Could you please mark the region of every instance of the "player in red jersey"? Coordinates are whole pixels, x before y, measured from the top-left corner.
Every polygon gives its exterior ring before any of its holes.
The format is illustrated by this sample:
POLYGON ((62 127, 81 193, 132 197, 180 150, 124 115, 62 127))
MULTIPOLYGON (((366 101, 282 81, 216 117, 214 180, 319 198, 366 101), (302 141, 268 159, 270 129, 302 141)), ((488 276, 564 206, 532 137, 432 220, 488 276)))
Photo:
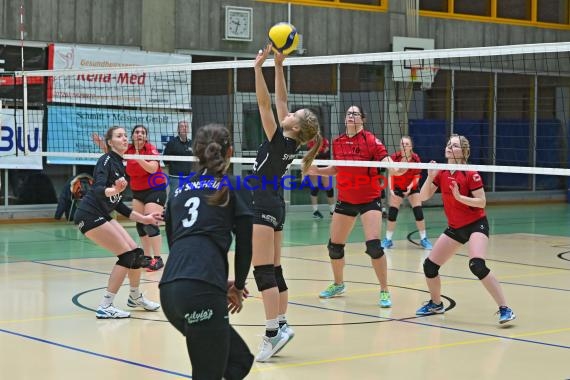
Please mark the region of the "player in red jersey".
MULTIPOLYGON (((438 272, 440 267, 448 261, 457 251, 461 246, 468 242, 469 267, 472 273, 479 279, 498 305, 499 323, 503 324, 516 318, 515 314, 507 305, 501 285, 485 263, 488 248, 489 232, 489 226, 485 212, 486 199, 482 179, 477 171, 428 170, 428 176, 421 189, 420 195, 423 202, 431 198, 438 188, 441 190, 444 211, 448 221, 448 228, 441 234, 423 265, 427 284, 432 298, 416 311, 416 315, 427 315, 444 313, 445 309, 441 297, 441 280, 438 272)), ((445 151, 445 156, 449 164, 465 164, 470 154, 469 142, 464 136, 452 135, 447 144, 445 151)))
MULTIPOLYGON (((380 198, 382 187, 386 185, 386 179, 379 176, 377 168, 364 167, 332 166, 321 168, 312 166, 308 174, 324 176, 336 175, 337 179, 338 198, 331 222, 328 249, 334 276, 334 282, 318 295, 322 298, 332 298, 345 292, 345 285, 343 279, 343 271, 345 263, 344 254, 344 247, 349 235, 353 228, 357 216, 360 215, 366 241, 366 252, 371 258, 372 265, 380 284, 380 307, 391 307, 392 304, 387 281, 387 261, 380 243, 380 236, 382 215, 380 198)), ((348 108, 345 118, 346 132, 338 137, 333 142, 333 159, 338 160, 351 160, 392 162, 382 142, 375 137, 373 133, 364 129, 365 115, 361 106, 353 105, 348 108)), ((401 175, 400 170, 391 170, 392 175, 401 175)))
MULTIPOLYGON (((319 176, 311 175, 309 176, 312 186, 310 190, 311 203, 314 219, 323 219, 323 216, 318 209, 318 194, 320 189, 326 189, 327 199, 331 216, 333 214, 335 206, 334 193, 334 189, 332 185, 331 177, 327 176, 323 176, 319 181, 319 176)), ((330 145, 329 140, 323 137, 322 140, 322 145, 315 159, 319 159, 326 160, 330 159, 330 145)), ((310 140, 306 147, 310 150, 316 142, 310 140)))
MULTIPOLYGON (((163 183, 167 176, 162 174, 159 161, 155 160, 133 159, 128 159, 126 166, 126 172, 130 179, 130 184, 133 195, 132 208, 136 211, 143 214, 158 212, 162 214, 166 200, 166 183, 163 183)), ((142 244, 145 254, 150 263, 146 271, 155 271, 161 269, 164 265, 161 255, 162 239, 159 228, 154 225, 145 225, 137 223, 136 228, 142 244)), ((159 153, 155 146, 148 142, 148 131, 146 127, 142 125, 136 125, 133 129, 131 135, 132 141, 126 153, 127 154, 154 155, 158 156, 159 153)))
MULTIPOLYGON (((392 237, 396 224, 399 208, 403 201, 403 199, 407 197, 413 211, 420 237, 420 245, 427 250, 432 249, 432 244, 427 238, 425 223, 420 196, 419 182, 421 173, 421 169, 408 169, 400 176, 390 178, 390 190, 391 194, 387 225, 386 236, 382 241, 382 248, 387 249, 393 247, 392 237)), ((413 150, 413 142, 410 136, 403 136, 400 141, 401 150, 391 155, 393 162, 412 162, 417 163, 421 162, 420 157, 413 150)))

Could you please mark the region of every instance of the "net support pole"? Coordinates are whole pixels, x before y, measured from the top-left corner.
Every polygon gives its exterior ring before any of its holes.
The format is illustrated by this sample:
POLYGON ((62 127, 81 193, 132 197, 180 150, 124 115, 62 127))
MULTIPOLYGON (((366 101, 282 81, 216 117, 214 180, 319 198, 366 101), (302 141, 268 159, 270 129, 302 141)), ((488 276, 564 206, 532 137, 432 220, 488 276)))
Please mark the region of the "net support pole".
MULTIPOLYGON (((537 161, 536 163, 537 155, 536 151, 538 147, 537 145, 538 141, 537 133, 538 123, 538 76, 534 74, 533 79, 533 106, 532 131, 532 138, 533 140, 531 144, 531 154, 532 166, 537 166, 537 161)), ((536 191, 536 175, 531 176, 532 180, 532 191, 536 191)))
POLYGON ((451 70, 450 76, 451 80, 450 102, 450 113, 449 117, 450 123, 450 134, 454 134, 454 121, 455 109, 454 104, 455 104, 454 100, 455 84, 455 70, 451 70))
MULTIPOLYGON (((495 72, 493 75, 493 102, 492 106, 493 112, 492 111, 491 130, 491 134, 490 139, 491 137, 492 155, 492 165, 496 165, 496 155, 497 145, 496 141, 497 129, 497 105, 498 73, 495 72)), ((493 171, 492 176, 492 191, 494 192, 496 189, 496 175, 493 171)))
MULTIPOLYGON (((29 155, 28 148, 27 130, 28 110, 28 94, 27 81, 27 77, 25 74, 22 78, 23 82, 23 102, 22 135, 24 151, 24 155, 29 155)), ((17 127, 16 130, 17 132, 17 127)))

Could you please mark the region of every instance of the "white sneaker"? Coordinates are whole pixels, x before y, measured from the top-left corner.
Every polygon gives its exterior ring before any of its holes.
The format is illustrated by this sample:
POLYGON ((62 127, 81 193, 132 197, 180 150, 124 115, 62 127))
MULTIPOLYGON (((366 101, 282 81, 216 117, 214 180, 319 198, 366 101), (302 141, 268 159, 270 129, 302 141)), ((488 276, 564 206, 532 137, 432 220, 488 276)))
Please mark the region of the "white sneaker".
POLYGON ((283 331, 279 329, 277 334, 275 337, 271 337, 263 336, 262 341, 259 347, 259 351, 256 356, 255 360, 259 362, 265 362, 270 358, 286 344, 289 340, 289 336, 283 331))
POLYGON ((272 355, 275 355, 281 351, 293 338, 295 336, 295 332, 294 331, 288 324, 284 324, 279 330, 288 335, 288 340, 272 355))
POLYGON ((117 319, 128 318, 130 317, 130 313, 119 309, 110 304, 109 306, 105 307, 101 305, 97 308, 96 313, 96 318, 101 319, 117 319))
POLYGON ((134 299, 130 294, 126 305, 132 308, 142 307, 143 308, 147 311, 155 311, 159 309, 161 305, 152 301, 148 300, 141 294, 138 298, 134 299))

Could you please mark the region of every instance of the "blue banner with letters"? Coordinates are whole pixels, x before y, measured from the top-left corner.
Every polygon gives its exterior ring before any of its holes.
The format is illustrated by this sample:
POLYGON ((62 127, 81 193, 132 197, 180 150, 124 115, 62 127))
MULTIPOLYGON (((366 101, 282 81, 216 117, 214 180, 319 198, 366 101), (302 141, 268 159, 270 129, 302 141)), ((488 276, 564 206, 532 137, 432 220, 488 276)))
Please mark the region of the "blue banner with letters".
POLYGON ((24 131, 23 114, 23 110, 4 109, 0 109, 0 168, 7 169, 43 169, 41 151, 42 153, 43 111, 39 110, 28 110, 27 117, 27 126, 24 131), (24 141, 24 134, 27 141, 24 141))

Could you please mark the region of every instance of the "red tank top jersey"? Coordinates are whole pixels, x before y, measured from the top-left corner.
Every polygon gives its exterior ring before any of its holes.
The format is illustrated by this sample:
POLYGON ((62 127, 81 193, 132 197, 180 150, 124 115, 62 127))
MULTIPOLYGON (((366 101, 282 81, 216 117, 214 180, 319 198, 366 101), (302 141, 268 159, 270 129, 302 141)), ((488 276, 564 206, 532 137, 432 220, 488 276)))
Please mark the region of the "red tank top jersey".
MULTIPOLYGON (((419 178, 421 174, 421 169, 408 169, 405 173, 399 176, 391 176, 391 179, 393 188, 402 190, 406 191, 409 185, 415 181, 415 183, 411 190, 417 189, 419 185, 419 178)), ((399 151, 391 155, 391 158, 396 162, 402 162, 403 154, 399 151)), ((413 152, 411 158, 409 162, 417 163, 421 163, 420 156, 413 152)))
MULTIPOLYGON (((149 179, 153 173, 148 173, 136 160, 128 159, 126 166, 126 172, 130 179, 129 184, 133 191, 139 191, 151 189, 151 187, 155 187, 164 184, 165 180, 162 176, 155 176, 150 182, 149 179)), ((147 142, 139 152, 140 155, 159 155, 159 153, 155 146, 147 142)), ((136 154, 136 150, 133 144, 129 144, 126 154, 136 154)), ((159 164, 157 171, 157 173, 162 171, 159 164)))
MULTIPOLYGON (((359 204, 368 203, 380 197, 382 186, 386 187, 385 180, 378 175, 378 168, 368 167, 359 167, 337 166, 337 178, 338 200, 353 204, 359 204)), ((382 142, 373 135, 370 131, 362 130, 354 136, 350 137, 345 134, 339 136, 333 142, 333 159, 338 160, 369 161, 380 161, 388 156, 387 150, 382 142)))
POLYGON ((448 225, 455 229, 463 227, 480 219, 486 215, 484 208, 472 207, 468 206, 456 200, 451 191, 450 187, 455 181, 458 185, 460 194, 471 198, 472 192, 483 187, 483 183, 481 177, 477 171, 456 171, 453 173, 447 170, 441 170, 435 178, 433 184, 439 188, 441 192, 444 207, 444 211, 448 220, 448 225))

